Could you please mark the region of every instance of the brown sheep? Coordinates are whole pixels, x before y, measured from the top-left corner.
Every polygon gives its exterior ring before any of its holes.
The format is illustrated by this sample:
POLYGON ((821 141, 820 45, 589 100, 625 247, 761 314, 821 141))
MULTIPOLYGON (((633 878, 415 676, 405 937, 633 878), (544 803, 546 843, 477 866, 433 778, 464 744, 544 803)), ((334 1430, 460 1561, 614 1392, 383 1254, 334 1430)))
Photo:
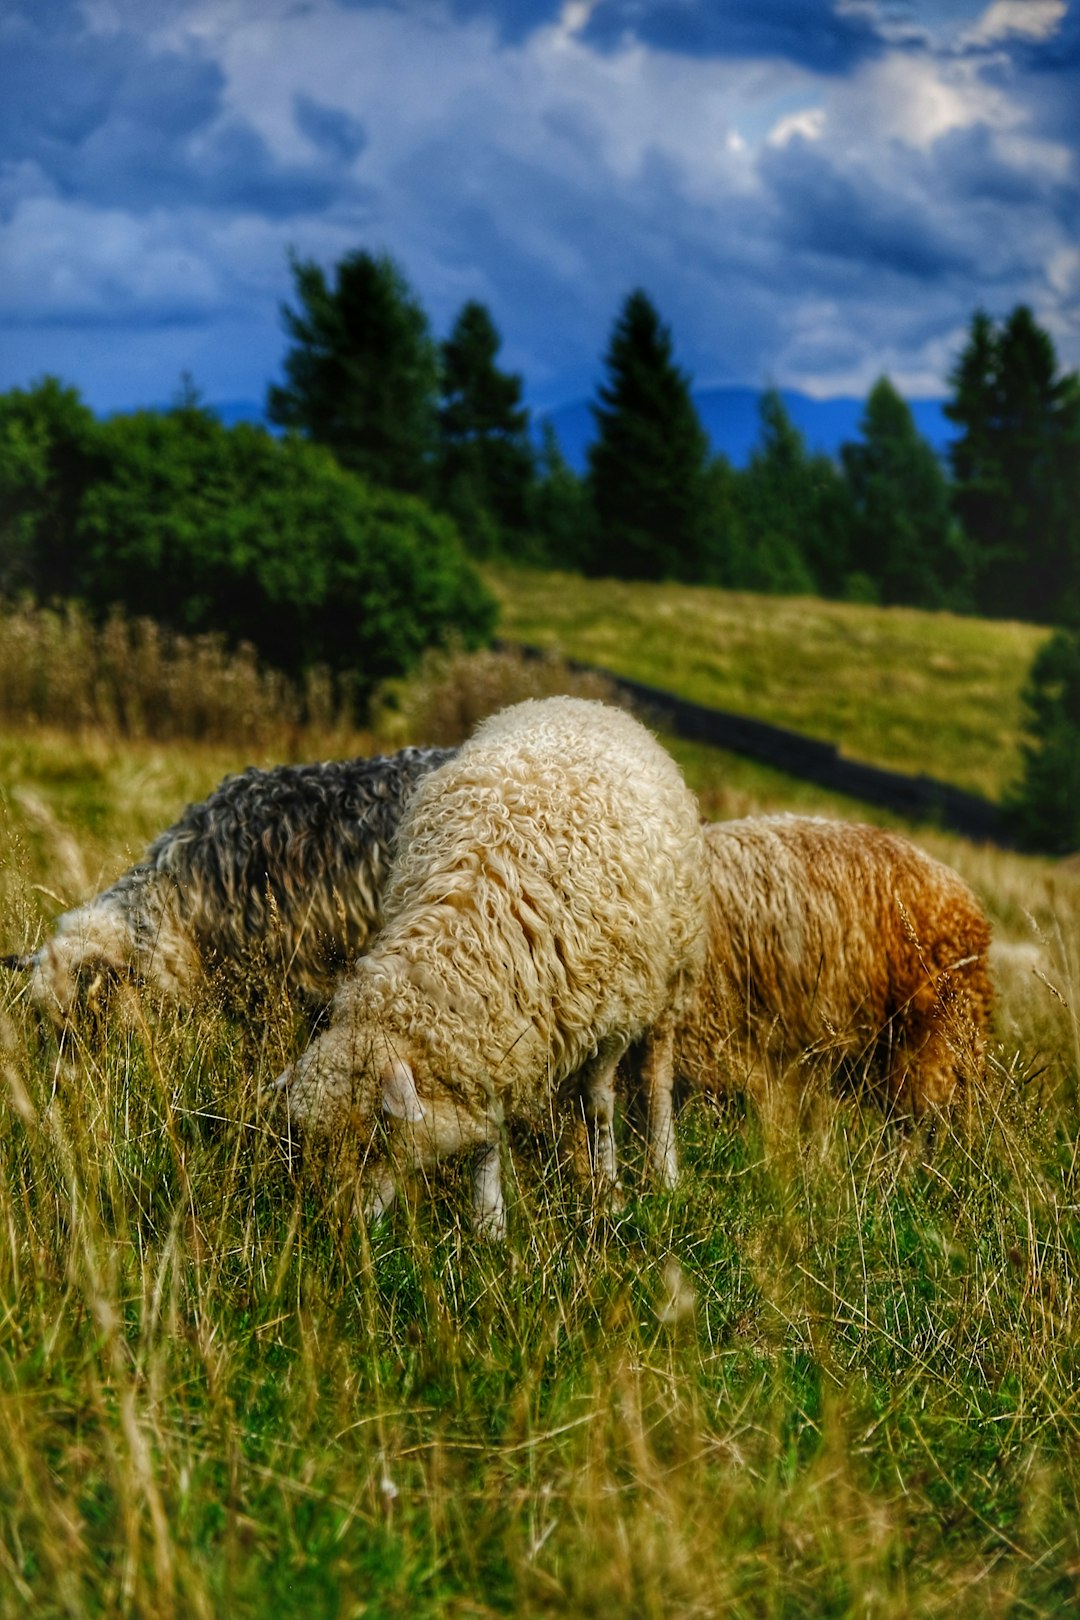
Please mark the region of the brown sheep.
POLYGON ((986 964, 991 930, 977 899, 957 875, 898 834, 862 824, 777 815, 716 824, 705 829, 710 881, 708 956, 693 1000, 676 1033, 675 1073, 689 1087, 714 1093, 756 1084, 796 1062, 821 1058, 859 1084, 868 1083, 896 1113, 916 1117, 947 1105, 961 1081, 980 1078, 993 996, 986 964))

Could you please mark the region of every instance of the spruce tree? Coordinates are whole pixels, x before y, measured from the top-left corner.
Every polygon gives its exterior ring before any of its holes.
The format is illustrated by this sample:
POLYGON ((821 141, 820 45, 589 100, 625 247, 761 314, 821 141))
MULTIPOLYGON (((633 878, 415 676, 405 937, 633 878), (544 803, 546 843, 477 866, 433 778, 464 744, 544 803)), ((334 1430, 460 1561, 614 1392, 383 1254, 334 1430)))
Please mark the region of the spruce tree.
POLYGON ((267 414, 272 423, 295 430, 330 449, 343 467, 363 475, 378 485, 411 493, 430 494, 436 443, 438 356, 424 311, 392 258, 359 250, 344 257, 335 268, 332 286, 319 265, 293 257, 291 265, 299 308, 282 307, 282 319, 293 344, 283 361, 287 382, 269 388, 267 414))
POLYGON ((671 333, 645 292, 639 289, 629 294, 615 323, 605 361, 607 377, 592 408, 598 433, 588 452, 588 486, 596 520, 590 571, 626 578, 700 580, 704 573, 704 478, 708 443, 692 400, 689 377, 674 363, 671 333))
POLYGON ((881 601, 925 607, 971 608, 968 549, 951 510, 949 481, 932 447, 919 433, 909 407, 886 377, 881 377, 870 392, 860 425, 861 440, 842 445, 841 458, 851 498, 852 520, 850 567, 873 580, 881 601))
POLYGON ((594 519, 585 481, 567 464, 552 424, 547 420, 541 424, 541 442, 537 465, 537 475, 531 503, 532 546, 529 551, 539 565, 554 568, 581 569, 593 553, 592 531, 594 519))
POLYGON ((846 511, 842 481, 827 457, 811 454, 799 429, 794 425, 778 391, 770 388, 762 394, 759 406, 761 429, 747 466, 738 477, 736 490, 739 521, 733 584, 744 589, 793 594, 814 593, 836 594, 846 569, 846 511))
POLYGON ((1080 383, 1074 374, 1060 375, 1053 342, 1026 307, 1019 305, 999 327, 982 311, 973 317, 969 339, 951 374, 953 396, 945 412, 962 430, 950 450, 955 489, 955 508, 975 551, 977 605, 988 614, 1050 622, 1059 616, 1064 598, 1075 592, 1080 561, 1080 383))
POLYGON ((449 337, 442 345, 439 478, 441 502, 458 522, 466 538, 473 541, 487 529, 496 548, 508 533, 521 533, 528 525, 530 490, 534 475, 534 457, 529 436, 529 416, 522 404, 521 376, 501 371, 495 363, 502 340, 485 305, 472 300, 464 305, 449 337))
POLYGON ((1023 693, 1026 738, 1022 746, 1021 778, 1006 799, 1006 811, 1013 829, 1025 846, 1056 855, 1080 850, 1080 632, 1072 625, 1057 629, 1036 656, 1023 693))

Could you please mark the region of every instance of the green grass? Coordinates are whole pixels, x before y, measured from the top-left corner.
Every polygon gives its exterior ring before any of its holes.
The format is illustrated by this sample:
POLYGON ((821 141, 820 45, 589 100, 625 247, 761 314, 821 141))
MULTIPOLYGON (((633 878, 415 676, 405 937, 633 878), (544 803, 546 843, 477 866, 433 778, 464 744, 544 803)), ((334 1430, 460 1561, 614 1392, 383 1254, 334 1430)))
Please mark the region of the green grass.
POLYGON ((648 585, 506 569, 487 575, 501 603, 500 633, 508 639, 532 643, 671 691, 701 703, 743 713, 835 742, 850 756, 911 773, 923 772, 997 799, 1019 767, 1020 689, 1045 631, 1020 623, 994 622, 902 608, 877 608, 805 598, 766 597, 667 584, 648 585))
MULTIPOLYGON (((987 1089, 923 1164, 880 1118, 816 1082, 762 1106, 688 1107, 679 1127, 684 1171, 676 1196, 636 1196, 618 1219, 594 1217, 541 1142, 510 1135, 511 1229, 506 1250, 490 1250, 469 1233, 461 1167, 407 1197, 373 1234, 342 1226, 331 1197, 287 1160, 259 1094, 301 1038, 284 1008, 247 1030, 207 1009, 122 1022, 63 1049, 37 1027, 11 979, 0 987, 0 1617, 439 1616, 937 1617, 1063 1615, 1080 1603, 1080 1125, 1075 1008, 1080 997, 1080 892, 1069 870, 933 835, 926 844, 958 865, 988 903, 1001 941, 999 1030, 987 1089)), ((62 898, 116 871, 189 798, 244 761, 225 750, 40 736, 0 738, 0 949, 19 946, 62 898)), ((729 787, 700 750, 691 759, 712 810, 772 806, 759 778, 729 787)))

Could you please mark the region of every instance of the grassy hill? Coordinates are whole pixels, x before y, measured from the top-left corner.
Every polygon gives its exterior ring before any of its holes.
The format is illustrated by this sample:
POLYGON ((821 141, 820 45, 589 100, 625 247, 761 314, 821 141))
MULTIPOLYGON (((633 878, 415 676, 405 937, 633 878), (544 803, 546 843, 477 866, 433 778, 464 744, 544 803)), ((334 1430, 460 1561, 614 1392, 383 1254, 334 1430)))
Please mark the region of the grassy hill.
POLYGON ((529 571, 501 570, 487 574, 501 604, 501 633, 508 639, 532 643, 678 693, 703 704, 734 710, 834 742, 849 756, 912 773, 923 772, 997 800, 1019 766, 1020 690, 1045 631, 1028 625, 893 608, 724 592, 699 587, 639 584, 529 571))

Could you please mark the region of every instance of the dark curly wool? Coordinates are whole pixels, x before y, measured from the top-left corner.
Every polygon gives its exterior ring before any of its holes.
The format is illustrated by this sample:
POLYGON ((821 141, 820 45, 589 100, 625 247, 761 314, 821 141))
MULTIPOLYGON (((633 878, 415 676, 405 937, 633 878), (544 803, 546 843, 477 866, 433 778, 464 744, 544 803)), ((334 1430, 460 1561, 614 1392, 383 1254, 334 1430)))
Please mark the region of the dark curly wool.
POLYGON ((379 925, 383 884, 402 811, 416 781, 452 757, 454 750, 411 747, 389 756, 246 771, 225 779, 205 801, 191 806, 149 848, 145 857, 96 898, 59 918, 53 936, 34 956, 9 961, 32 969, 31 995, 56 1018, 65 1019, 75 1010, 80 979, 84 989, 102 977, 137 979, 178 1000, 187 997, 209 970, 224 969, 241 979, 269 971, 276 983, 318 1004, 328 1000, 342 967, 362 952, 379 925))
POLYGON ((143 869, 171 878, 178 888, 180 917, 188 923, 206 961, 244 956, 254 942, 281 936, 299 954, 291 974, 308 993, 322 994, 324 980, 363 950, 379 920, 383 884, 403 805, 416 781, 452 756, 452 750, 408 748, 395 755, 260 770, 253 767, 224 781, 207 800, 187 808, 177 823, 151 844, 143 869))

